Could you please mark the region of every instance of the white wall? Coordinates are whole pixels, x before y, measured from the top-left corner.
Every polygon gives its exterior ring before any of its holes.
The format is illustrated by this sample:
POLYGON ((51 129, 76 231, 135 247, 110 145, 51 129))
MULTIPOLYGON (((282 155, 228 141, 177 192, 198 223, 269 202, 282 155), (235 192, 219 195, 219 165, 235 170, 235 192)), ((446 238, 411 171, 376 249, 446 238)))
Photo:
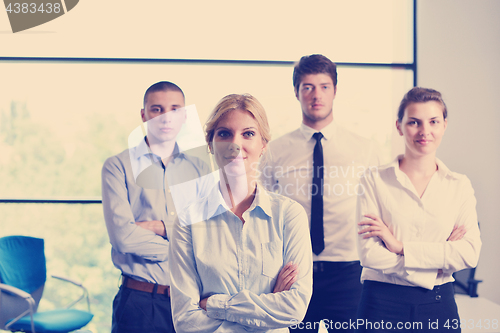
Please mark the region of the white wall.
POLYGON ((500 216, 497 212, 500 208, 500 35, 500 0, 417 0, 418 86, 434 88, 442 92, 449 110, 448 129, 438 155, 451 170, 468 175, 476 191, 478 217, 482 233, 483 246, 476 277, 485 281, 479 285, 478 292, 480 296, 500 304, 500 266, 499 262, 500 248, 500 216))

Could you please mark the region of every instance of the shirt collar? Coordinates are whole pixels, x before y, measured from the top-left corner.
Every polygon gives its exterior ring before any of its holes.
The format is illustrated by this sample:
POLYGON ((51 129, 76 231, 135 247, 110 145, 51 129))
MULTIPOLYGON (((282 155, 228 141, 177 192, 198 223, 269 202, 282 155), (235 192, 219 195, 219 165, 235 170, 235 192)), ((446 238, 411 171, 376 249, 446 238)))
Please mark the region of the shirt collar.
POLYGON ((252 211, 258 207, 267 215, 272 218, 272 215, 270 197, 268 193, 265 189, 263 189, 261 184, 257 183, 257 188, 256 195, 252 204, 248 210, 248 211, 252 211))
POLYGON ((230 209, 226 204, 220 191, 220 181, 211 190, 207 197, 207 219, 212 218, 230 209))
POLYGON ((134 158, 136 159, 140 159, 142 156, 147 155, 151 155, 158 156, 154 154, 153 154, 146 142, 146 135, 140 142, 138 146, 135 147, 134 154, 134 158))
POLYGON ((176 164, 178 160, 178 158, 184 158, 186 157, 183 151, 181 151, 177 142, 176 143, 174 149, 172 153, 172 157, 173 157, 170 163, 176 164))
MULTIPOLYGON (((142 139, 138 146, 136 146, 134 152, 134 156, 136 160, 140 159, 142 156, 151 155, 157 158, 158 160, 161 157, 157 155, 152 152, 146 141, 146 135, 143 140, 142 139)), ((178 157, 184 157, 184 153, 180 151, 180 149, 177 142, 176 142, 172 155, 175 158, 171 161, 175 163, 175 159, 178 157)))
POLYGON ((398 155, 393 161, 389 163, 378 167, 379 170, 385 170, 390 169, 399 170, 399 162, 403 157, 404 155, 400 154, 402 155, 398 155))
POLYGON ((326 140, 331 140, 335 134, 337 130, 337 125, 335 121, 333 120, 332 122, 325 127, 319 131, 308 126, 303 123, 301 123, 301 125, 299 129, 306 141, 308 141, 312 139, 314 133, 321 132, 326 140))
POLYGON ((450 177, 454 179, 457 179, 456 174, 449 169, 442 161, 436 158, 436 163, 438 167, 438 174, 442 177, 450 177))
MULTIPOLYGON (((207 218, 209 219, 221 214, 226 211, 230 210, 225 201, 220 190, 220 181, 211 191, 207 198, 208 209, 207 212, 207 218)), ((257 183, 257 189, 255 197, 251 205, 247 211, 252 211, 258 207, 267 215, 271 217, 272 215, 270 197, 266 190, 261 187, 263 186, 257 183)))
MULTIPOLYGON (((402 154, 400 155, 399 155, 390 163, 379 167, 379 170, 394 169, 394 172, 397 178, 401 181, 401 177, 403 172, 399 169, 399 164, 400 160, 405 156, 402 154)), ((436 163, 438 168, 437 172, 439 176, 443 178, 450 177, 455 179, 456 178, 455 174, 451 171, 449 169, 442 161, 437 158, 436 159, 436 163)))

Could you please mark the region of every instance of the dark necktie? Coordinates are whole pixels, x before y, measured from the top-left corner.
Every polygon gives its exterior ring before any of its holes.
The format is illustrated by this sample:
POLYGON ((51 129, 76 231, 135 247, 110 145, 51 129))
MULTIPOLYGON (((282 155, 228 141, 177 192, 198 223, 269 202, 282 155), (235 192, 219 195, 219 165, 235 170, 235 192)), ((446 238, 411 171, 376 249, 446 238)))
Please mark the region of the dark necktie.
POLYGON ((323 135, 321 132, 316 132, 313 136, 316 140, 313 156, 313 171, 311 209, 311 227, 310 229, 313 253, 319 255, 323 250, 325 246, 324 239, 323 216, 323 187, 324 169, 323 150, 321 142, 323 135))

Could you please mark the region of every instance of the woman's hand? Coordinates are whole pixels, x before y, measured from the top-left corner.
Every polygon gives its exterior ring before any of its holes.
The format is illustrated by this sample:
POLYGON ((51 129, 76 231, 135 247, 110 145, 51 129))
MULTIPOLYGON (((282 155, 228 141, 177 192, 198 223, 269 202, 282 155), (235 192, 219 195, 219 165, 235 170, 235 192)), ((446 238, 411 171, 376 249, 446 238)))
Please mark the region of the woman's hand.
POLYGON ((369 218, 358 223, 359 226, 367 225, 368 227, 363 229, 358 232, 358 234, 365 234, 362 239, 366 239, 372 237, 379 237, 384 243, 387 249, 391 252, 398 254, 404 254, 403 243, 397 240, 385 224, 377 215, 371 214, 367 214, 363 216, 369 218))
MULTIPOLYGON (((455 225, 452 232, 448 238, 447 241, 457 241, 462 239, 467 231, 466 230, 464 225, 458 226, 455 225)), ((444 270, 440 269, 438 271, 439 274, 442 274, 444 270)))
POLYGON ((298 264, 294 264, 293 262, 288 262, 281 270, 279 274, 273 292, 274 293, 291 290, 290 289, 294 282, 296 282, 299 269, 298 264))
MULTIPOLYGON (((291 286, 296 282, 299 269, 298 264, 294 264, 293 262, 288 262, 281 270, 279 274, 274 288, 273 293, 290 290, 291 286)), ((208 300, 208 296, 207 298, 201 299, 199 303, 200 308, 206 311, 206 305, 208 300)))
POLYGON ((466 230, 464 225, 458 226, 455 225, 452 232, 448 238, 447 241, 457 241, 462 239, 467 231, 466 230))

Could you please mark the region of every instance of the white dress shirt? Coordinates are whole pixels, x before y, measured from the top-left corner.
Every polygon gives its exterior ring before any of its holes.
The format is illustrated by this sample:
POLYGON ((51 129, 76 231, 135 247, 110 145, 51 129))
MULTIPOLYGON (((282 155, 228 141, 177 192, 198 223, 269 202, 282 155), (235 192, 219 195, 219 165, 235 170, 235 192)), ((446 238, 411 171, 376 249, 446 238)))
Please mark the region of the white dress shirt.
POLYGON ((288 332, 288 327, 301 321, 306 312, 312 292, 312 253, 310 239, 302 236, 308 233, 307 218, 303 208, 299 204, 288 198, 267 191, 259 187, 253 202, 249 209, 243 213, 244 224, 227 206, 217 185, 210 195, 189 207, 179 215, 179 221, 174 228, 170 252, 172 312, 176 330, 180 332, 288 332), (278 274, 284 265, 291 261, 299 265, 299 271, 297 280, 288 291, 272 293, 278 274), (206 311, 199 307, 199 300, 208 297, 206 311), (202 222, 192 223, 188 221, 199 221, 202 214, 202 222))
POLYGON ((436 159, 438 169, 432 177, 420 199, 408 176, 399 169, 400 154, 391 164, 380 167, 378 172, 373 172, 360 179, 365 192, 358 199, 356 222, 366 219, 363 215, 372 213, 378 215, 388 227, 396 239, 403 242, 404 255, 395 254, 389 251, 378 237, 363 239, 363 235, 358 236, 358 248, 363 269, 361 280, 370 280, 409 286, 418 286, 429 289, 442 284, 453 281, 452 273, 467 268, 475 267, 478 261, 481 245, 476 210, 476 201, 470 181, 466 176, 450 171, 440 160, 436 159), (460 241, 447 241, 454 227, 465 225, 467 233, 460 241))
MULTIPOLYGON (((324 136, 322 141, 324 160, 324 231, 325 249, 318 255, 313 254, 313 261, 352 261, 359 260, 356 248, 356 229, 354 224, 357 193, 359 189, 359 178, 369 167, 377 167, 379 163, 379 152, 374 143, 339 126, 334 121, 320 131, 324 136)), ((261 180, 268 190, 287 196, 298 202, 305 208, 310 222, 311 210, 311 198, 313 171, 313 152, 316 141, 313 137, 314 132, 319 132, 303 124, 300 128, 277 139, 270 143, 270 159, 261 169, 261 180)))

